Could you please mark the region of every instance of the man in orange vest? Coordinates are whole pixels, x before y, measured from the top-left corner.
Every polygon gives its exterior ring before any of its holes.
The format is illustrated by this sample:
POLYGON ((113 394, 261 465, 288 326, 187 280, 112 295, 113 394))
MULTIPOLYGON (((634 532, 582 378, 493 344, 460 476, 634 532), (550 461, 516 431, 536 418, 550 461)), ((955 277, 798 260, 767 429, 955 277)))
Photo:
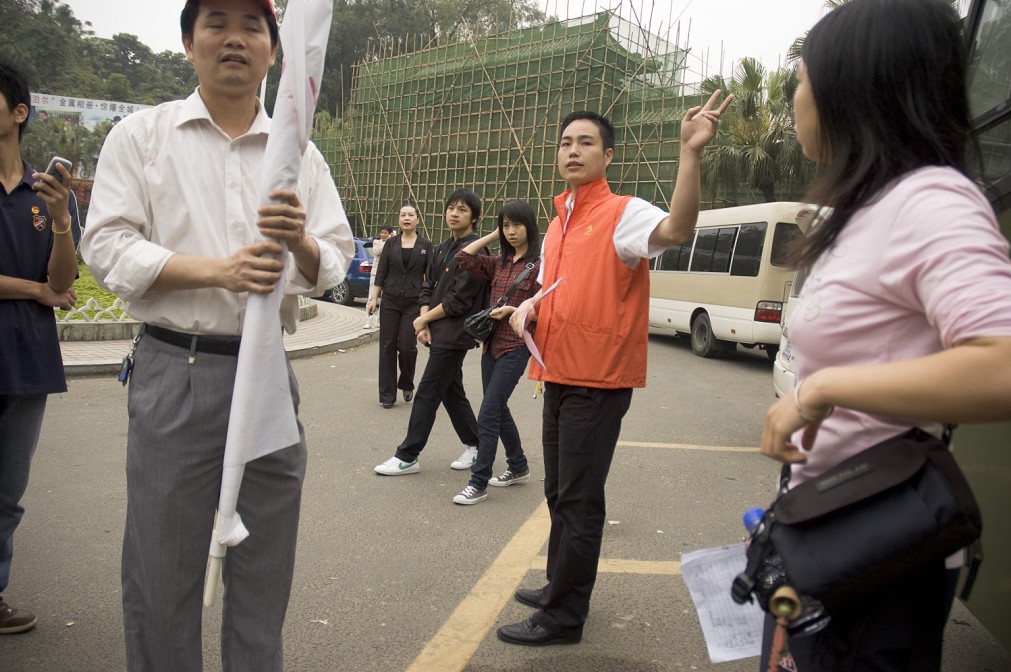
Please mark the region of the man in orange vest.
POLYGON ((702 149, 714 138, 720 116, 734 98, 730 95, 715 109, 722 92, 716 91, 704 106, 689 109, 682 122, 679 172, 668 213, 644 200, 612 193, 604 175, 613 157, 614 132, 609 120, 593 112, 574 112, 562 121, 557 159, 559 171, 570 188, 554 199, 558 215, 550 224, 542 247, 541 292, 522 304, 511 318, 512 327, 521 335, 528 320, 537 320, 535 343, 544 363, 531 362, 530 378, 545 382, 542 438, 545 474, 544 487, 551 519, 547 566, 547 585, 539 589, 518 589, 515 599, 538 610, 530 619, 499 628, 498 637, 507 643, 534 646, 580 642, 597 571, 605 514, 605 485, 623 418, 629 407, 633 388, 645 387, 648 334, 649 258, 660 255, 666 247, 692 239, 700 202, 700 160, 702 149))

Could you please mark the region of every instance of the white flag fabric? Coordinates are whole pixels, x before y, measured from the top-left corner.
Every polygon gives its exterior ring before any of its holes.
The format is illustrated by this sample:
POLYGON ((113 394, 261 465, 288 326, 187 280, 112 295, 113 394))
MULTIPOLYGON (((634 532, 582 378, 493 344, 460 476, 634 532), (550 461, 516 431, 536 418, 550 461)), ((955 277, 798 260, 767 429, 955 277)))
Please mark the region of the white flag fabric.
MULTIPOLYGON (((289 387, 287 361, 283 345, 279 315, 284 288, 282 279, 270 294, 250 294, 247 305, 230 414, 218 511, 217 540, 225 546, 235 546, 249 534, 235 510, 245 463, 299 442, 298 428, 289 387)), ((323 68, 332 15, 332 0, 290 0, 279 29, 284 60, 266 148, 261 186, 261 203, 270 203, 269 194, 279 189, 294 190, 297 184, 302 157, 308 144, 323 68)), ((286 246, 281 257, 288 265, 286 246)))

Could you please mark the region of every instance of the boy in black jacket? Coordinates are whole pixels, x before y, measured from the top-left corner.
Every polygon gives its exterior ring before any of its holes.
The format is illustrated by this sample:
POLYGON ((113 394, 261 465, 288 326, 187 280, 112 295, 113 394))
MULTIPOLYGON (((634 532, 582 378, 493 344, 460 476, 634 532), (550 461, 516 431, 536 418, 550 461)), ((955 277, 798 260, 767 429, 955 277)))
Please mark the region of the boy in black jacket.
POLYGON ((457 252, 476 239, 475 226, 481 212, 481 200, 474 192, 458 188, 446 201, 445 217, 452 236, 437 247, 431 257, 419 300, 421 315, 413 322, 419 341, 430 347, 430 356, 414 398, 407 436, 390 459, 375 467, 375 472, 382 475, 396 475, 416 473, 420 470, 418 456, 427 443, 440 403, 445 406, 455 430, 466 449, 450 466, 457 470, 469 470, 476 459, 478 440, 476 419, 463 385, 462 365, 467 352, 478 344, 462 330, 465 318, 487 306, 488 284, 482 279, 460 270, 455 258, 457 252))

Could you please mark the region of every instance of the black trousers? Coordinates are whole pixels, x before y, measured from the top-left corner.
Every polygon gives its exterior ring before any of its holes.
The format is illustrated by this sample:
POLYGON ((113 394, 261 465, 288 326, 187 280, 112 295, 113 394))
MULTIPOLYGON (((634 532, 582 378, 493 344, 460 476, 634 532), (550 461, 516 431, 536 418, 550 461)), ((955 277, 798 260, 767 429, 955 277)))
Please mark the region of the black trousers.
POLYGON ((407 436, 395 453, 397 458, 406 462, 416 459, 427 443, 436 418, 436 414, 440 403, 445 407, 460 441, 467 446, 477 447, 479 443, 477 421, 463 386, 462 365, 469 350, 455 350, 432 347, 427 364, 413 401, 407 436))
POLYGON ((417 342, 413 322, 420 314, 420 310, 417 298, 391 295, 383 295, 379 311, 380 331, 380 347, 378 377, 380 403, 396 403, 397 389, 413 391, 417 357, 417 342), (400 372, 398 377, 398 363, 400 372))
POLYGON ((541 595, 541 609, 532 616, 534 621, 554 634, 566 637, 580 637, 588 611, 591 593, 595 582, 605 519, 605 486, 624 415, 630 406, 632 389, 601 389, 545 383, 542 437, 545 475, 544 489, 551 519, 547 566, 548 583, 541 595))
MULTIPOLYGON (((882 594, 835 614, 826 629, 809 637, 789 637, 790 660, 781 661, 779 669, 801 672, 939 672, 941 663, 943 632, 950 604, 947 598, 947 572, 940 560, 936 566, 907 578, 882 594)), ((774 620, 768 615, 766 619, 760 670, 767 671, 774 628, 774 620)))

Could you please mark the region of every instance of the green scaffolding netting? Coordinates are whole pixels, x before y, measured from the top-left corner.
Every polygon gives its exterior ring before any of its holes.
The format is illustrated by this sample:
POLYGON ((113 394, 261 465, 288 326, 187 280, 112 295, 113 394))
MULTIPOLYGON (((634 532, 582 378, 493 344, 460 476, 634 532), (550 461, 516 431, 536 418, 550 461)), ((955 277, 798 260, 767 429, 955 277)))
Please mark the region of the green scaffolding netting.
POLYGON ((616 127, 615 157, 607 175, 615 192, 632 193, 664 206, 668 203, 677 169, 680 122, 685 110, 703 101, 685 92, 685 52, 605 11, 595 15, 402 54, 367 59, 355 66, 351 103, 344 117, 315 132, 313 138, 329 162, 357 235, 373 235, 381 224, 394 224, 402 203, 413 202, 419 207, 422 233, 438 241, 446 234, 442 215, 444 198, 457 187, 471 188, 483 198, 482 231, 490 230, 503 203, 513 198, 528 200, 540 215, 542 231, 552 215, 551 197, 565 188, 555 169, 558 123, 571 111, 583 109, 605 113, 616 127))

